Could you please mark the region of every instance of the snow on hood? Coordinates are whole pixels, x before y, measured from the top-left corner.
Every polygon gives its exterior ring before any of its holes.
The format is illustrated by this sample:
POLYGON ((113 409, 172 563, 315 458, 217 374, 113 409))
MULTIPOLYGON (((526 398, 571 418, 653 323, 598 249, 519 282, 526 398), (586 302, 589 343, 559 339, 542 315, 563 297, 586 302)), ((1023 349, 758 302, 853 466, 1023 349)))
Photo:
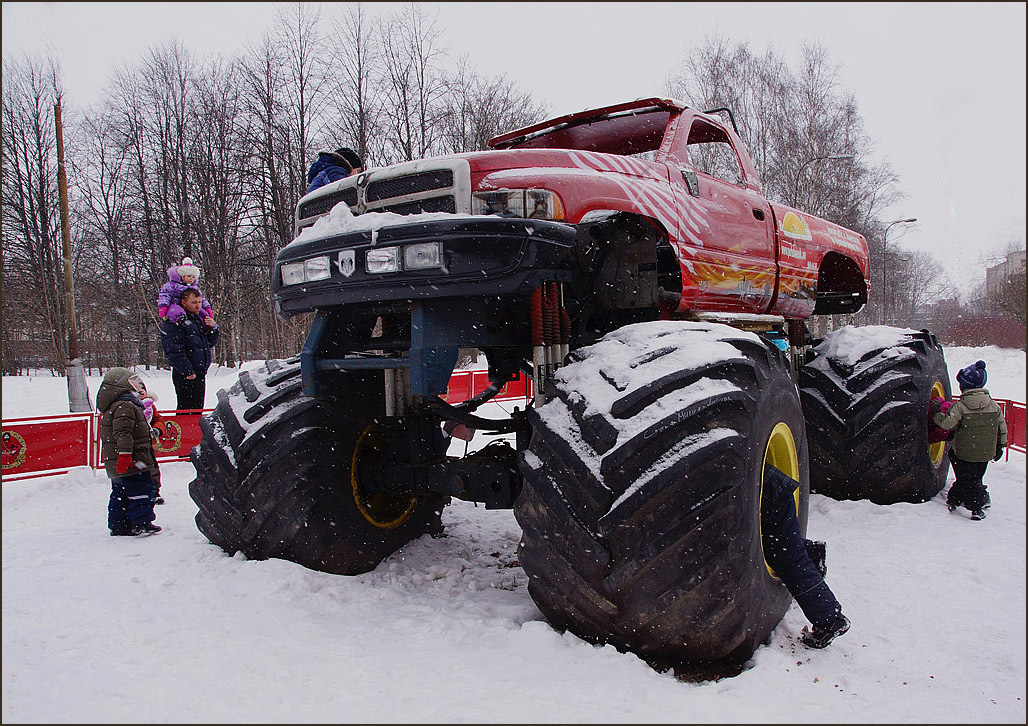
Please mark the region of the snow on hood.
POLYGON ((901 344, 910 334, 917 334, 917 330, 887 326, 870 326, 856 327, 848 325, 836 331, 815 348, 818 353, 846 365, 852 366, 867 353, 901 344))
POLYGON ((321 218, 313 225, 305 229, 290 243, 324 238, 359 231, 370 231, 372 235, 372 244, 376 243, 378 229, 386 227, 422 223, 439 220, 474 219, 474 215, 439 212, 425 212, 416 214, 404 215, 391 212, 367 212, 355 217, 345 202, 339 201, 327 215, 321 218))

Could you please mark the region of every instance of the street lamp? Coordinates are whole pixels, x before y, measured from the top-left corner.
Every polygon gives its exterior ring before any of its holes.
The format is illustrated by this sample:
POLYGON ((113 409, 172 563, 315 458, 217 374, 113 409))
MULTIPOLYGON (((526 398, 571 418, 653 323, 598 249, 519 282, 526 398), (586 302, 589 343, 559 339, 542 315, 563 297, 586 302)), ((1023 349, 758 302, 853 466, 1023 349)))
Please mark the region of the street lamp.
POLYGON ((807 167, 814 162, 830 160, 850 160, 856 158, 851 153, 844 155, 830 155, 814 157, 804 162, 800 167, 795 176, 794 192, 792 202, 794 206, 797 204, 798 190, 799 183, 803 173, 807 167))
POLYGON ((887 258, 887 241, 889 229, 894 225, 902 223, 912 223, 918 221, 915 217, 891 221, 886 227, 883 237, 883 250, 882 273, 883 289, 882 293, 883 299, 883 303, 881 321, 882 325, 886 323, 886 310, 888 301, 886 276, 887 258))

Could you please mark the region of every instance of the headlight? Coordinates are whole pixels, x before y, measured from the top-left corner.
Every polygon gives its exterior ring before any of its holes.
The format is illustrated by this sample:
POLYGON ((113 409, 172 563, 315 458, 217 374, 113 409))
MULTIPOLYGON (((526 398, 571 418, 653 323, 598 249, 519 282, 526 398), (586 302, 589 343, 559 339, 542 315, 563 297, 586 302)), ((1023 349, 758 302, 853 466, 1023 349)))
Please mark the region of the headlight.
POLYGON ((438 242, 413 244, 404 247, 404 269, 409 270, 415 270, 437 268, 443 267, 442 244, 438 242))
POLYGON ((368 250, 366 256, 366 269, 368 273, 382 273, 395 272, 400 269, 400 247, 386 247, 368 250))
POLYGON ((564 220, 564 209, 559 196, 554 192, 546 190, 529 189, 527 190, 501 190, 473 193, 472 198, 472 213, 480 215, 495 214, 507 217, 564 220))
POLYGON ((283 286, 288 286, 305 282, 304 262, 296 263, 283 264, 281 267, 282 282, 283 286))
POLYGON ((282 284, 286 286, 326 279, 331 277, 331 265, 330 258, 326 256, 321 256, 294 263, 283 264, 281 268, 282 284))
POLYGON ((331 278, 331 264, 329 256, 323 256, 309 259, 304 262, 305 275, 308 282, 331 278))

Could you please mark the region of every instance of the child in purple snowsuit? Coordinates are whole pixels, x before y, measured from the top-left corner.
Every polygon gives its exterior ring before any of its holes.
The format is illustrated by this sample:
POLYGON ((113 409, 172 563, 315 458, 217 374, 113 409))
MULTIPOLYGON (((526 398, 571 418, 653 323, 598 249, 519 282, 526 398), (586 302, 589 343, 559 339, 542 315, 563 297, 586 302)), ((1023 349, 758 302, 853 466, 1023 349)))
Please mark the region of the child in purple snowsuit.
MULTIPOLYGON (((161 288, 157 298, 159 318, 169 320, 174 323, 178 323, 185 315, 185 310, 180 304, 182 292, 187 288, 192 288, 200 292, 197 281, 200 275, 200 271, 189 257, 184 257, 181 265, 173 265, 167 269, 169 280, 161 288)), ((210 318, 213 322, 213 311, 211 305, 201 293, 201 307, 199 312, 200 318, 210 318)))

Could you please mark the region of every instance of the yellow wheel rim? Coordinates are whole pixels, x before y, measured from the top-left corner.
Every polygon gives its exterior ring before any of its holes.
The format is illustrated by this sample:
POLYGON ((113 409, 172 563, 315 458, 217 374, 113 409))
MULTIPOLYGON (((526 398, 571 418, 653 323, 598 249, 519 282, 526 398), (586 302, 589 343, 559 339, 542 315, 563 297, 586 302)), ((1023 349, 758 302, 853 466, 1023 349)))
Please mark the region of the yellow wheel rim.
POLYGON ((405 503, 400 499, 390 497, 382 492, 377 492, 366 498, 360 491, 359 484, 358 467, 363 449, 368 449, 372 451, 384 449, 384 444, 379 437, 376 425, 369 425, 360 435, 355 445, 350 472, 352 494, 356 505, 362 516, 371 524, 380 529, 389 530, 396 529, 408 520, 417 503, 416 497, 405 503))
MULTIPOLYGON (((768 465, 773 466, 797 481, 800 479, 799 462, 795 441, 790 428, 785 422, 779 422, 773 429, 767 443, 761 469, 760 502, 762 507, 763 500, 762 495, 764 468, 768 465)), ((794 504, 798 516, 800 492, 799 487, 793 492, 794 504)), ((771 576, 777 578, 773 570, 765 561, 765 567, 771 576)), ((762 531, 761 533, 761 548, 763 552, 762 531)))
MULTIPOLYGON (((929 444, 929 455, 934 467, 938 468, 942 461, 945 449, 946 441, 942 441, 929 444)), ((937 381, 932 385, 931 396, 945 399, 944 389, 941 382, 937 381)))

